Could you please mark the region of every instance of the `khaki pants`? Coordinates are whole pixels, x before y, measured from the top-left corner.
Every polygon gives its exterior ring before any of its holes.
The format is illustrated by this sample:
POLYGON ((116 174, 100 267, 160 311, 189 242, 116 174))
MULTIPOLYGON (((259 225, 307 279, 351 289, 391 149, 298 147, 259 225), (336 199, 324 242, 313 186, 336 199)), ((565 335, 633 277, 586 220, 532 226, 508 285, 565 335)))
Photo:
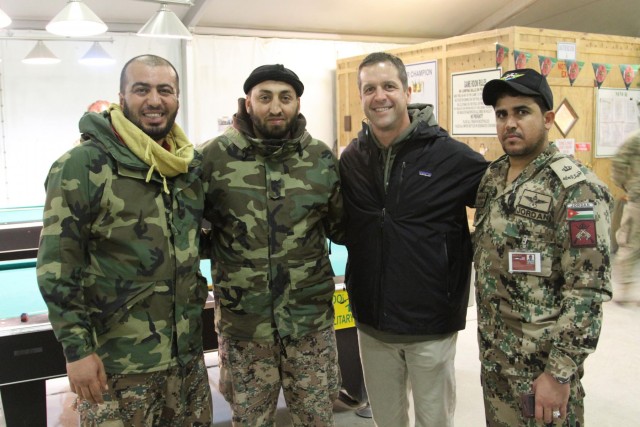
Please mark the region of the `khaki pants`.
POLYGON ((409 393, 412 392, 416 427, 449 427, 453 426, 456 397, 454 364, 457 332, 443 339, 412 343, 384 343, 358 330, 361 359, 366 387, 375 423, 377 427, 409 427, 409 393))

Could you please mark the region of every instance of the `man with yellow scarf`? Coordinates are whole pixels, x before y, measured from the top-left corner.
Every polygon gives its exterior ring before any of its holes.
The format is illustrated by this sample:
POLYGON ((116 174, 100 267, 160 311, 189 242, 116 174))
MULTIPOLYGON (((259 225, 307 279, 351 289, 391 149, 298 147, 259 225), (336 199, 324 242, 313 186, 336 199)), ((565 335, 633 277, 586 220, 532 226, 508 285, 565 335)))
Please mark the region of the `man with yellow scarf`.
POLYGON ((179 81, 175 68, 164 59, 151 54, 132 58, 123 68, 120 81, 119 105, 113 103, 105 112, 84 114, 79 123, 84 142, 63 155, 53 164, 45 184, 47 194, 37 268, 39 286, 49 309, 49 318, 57 338, 63 346, 71 390, 77 394, 77 405, 83 426, 128 426, 132 425, 203 426, 212 424, 212 401, 203 357, 201 315, 207 295, 206 281, 199 272, 199 227, 203 210, 203 192, 200 177, 201 158, 175 121, 179 105, 179 81))

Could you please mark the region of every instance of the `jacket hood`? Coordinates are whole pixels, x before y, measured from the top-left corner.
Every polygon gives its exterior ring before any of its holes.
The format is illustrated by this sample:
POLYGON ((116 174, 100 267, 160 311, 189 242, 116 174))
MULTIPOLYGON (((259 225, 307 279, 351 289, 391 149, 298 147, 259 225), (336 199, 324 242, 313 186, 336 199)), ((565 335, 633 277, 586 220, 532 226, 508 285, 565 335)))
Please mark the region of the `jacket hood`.
POLYGON ((117 161, 131 168, 147 170, 150 167, 136 156, 133 153, 118 137, 111 125, 110 116, 108 110, 100 113, 95 113, 89 112, 84 114, 79 122, 79 129, 83 140, 92 139, 97 141, 103 145, 117 161))
POLYGON ((418 122, 423 122, 430 126, 438 126, 438 124, 433 112, 434 112, 434 106, 430 104, 425 104, 418 103, 414 104, 409 104, 408 107, 409 114, 411 118, 411 123, 418 122))
POLYGON ((311 136, 306 130, 306 118, 300 113, 299 113, 292 129, 293 137, 289 139, 260 139, 255 134, 251 118, 245 107, 245 98, 238 99, 238 112, 233 115, 233 127, 245 137, 247 144, 243 146, 244 141, 237 141, 236 143, 242 151, 254 149, 264 157, 285 157, 289 155, 293 152, 301 153, 311 141, 311 136))

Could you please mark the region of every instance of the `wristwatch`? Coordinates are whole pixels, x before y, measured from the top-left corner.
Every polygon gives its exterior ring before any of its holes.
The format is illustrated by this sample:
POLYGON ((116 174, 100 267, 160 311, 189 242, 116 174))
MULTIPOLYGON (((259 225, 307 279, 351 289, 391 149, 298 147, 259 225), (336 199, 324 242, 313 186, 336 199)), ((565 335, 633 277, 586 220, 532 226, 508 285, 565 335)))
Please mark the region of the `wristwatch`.
POLYGON ((571 381, 571 377, 562 377, 554 375, 552 375, 555 380, 560 384, 566 384, 570 382, 571 381))

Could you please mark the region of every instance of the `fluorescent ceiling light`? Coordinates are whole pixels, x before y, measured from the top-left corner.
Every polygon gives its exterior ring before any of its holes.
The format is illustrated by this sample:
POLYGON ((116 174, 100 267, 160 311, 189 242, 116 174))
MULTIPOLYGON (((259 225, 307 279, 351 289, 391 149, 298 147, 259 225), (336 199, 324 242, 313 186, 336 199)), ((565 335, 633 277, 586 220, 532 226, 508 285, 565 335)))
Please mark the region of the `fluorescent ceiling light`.
POLYGON ((169 9, 165 3, 162 3, 160 8, 152 18, 138 31, 137 35, 141 36, 152 37, 175 38, 191 40, 192 39, 192 35, 189 31, 175 14, 174 12, 169 9))
POLYGON ((4 11, 0 10, 0 28, 2 28, 6 27, 11 24, 12 20, 11 19, 4 11))
POLYGON ((57 35, 73 37, 78 37, 95 35, 103 33, 107 31, 107 25, 87 6, 80 0, 69 0, 66 6, 47 24, 46 29, 49 32, 57 35))
POLYGON ((29 53, 22 61, 23 63, 28 64, 55 64, 60 62, 60 59, 55 56, 46 46, 42 41, 38 41, 33 49, 29 53))
POLYGON ((98 65, 96 66, 109 65, 115 63, 115 59, 109 55, 106 51, 98 42, 94 42, 92 46, 78 62, 84 65, 98 65))

